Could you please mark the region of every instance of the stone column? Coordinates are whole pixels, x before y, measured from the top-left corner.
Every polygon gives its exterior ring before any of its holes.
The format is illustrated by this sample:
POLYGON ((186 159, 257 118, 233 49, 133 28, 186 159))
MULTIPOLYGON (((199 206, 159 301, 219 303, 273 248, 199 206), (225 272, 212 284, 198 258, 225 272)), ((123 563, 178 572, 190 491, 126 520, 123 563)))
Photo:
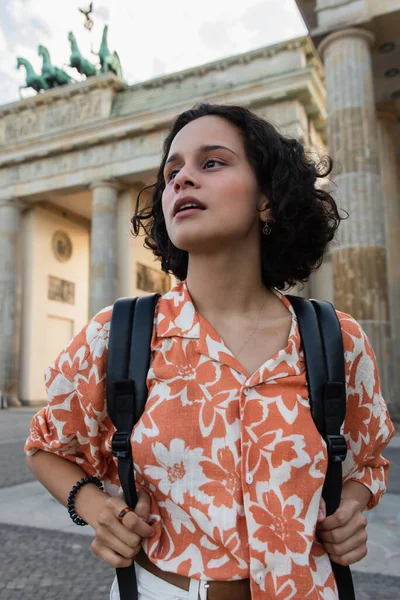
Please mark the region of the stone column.
POLYGON ((134 239, 130 233, 131 229, 130 219, 132 218, 133 210, 133 195, 131 189, 125 189, 120 194, 118 198, 117 217, 117 225, 118 239, 117 246, 118 268, 118 297, 127 297, 132 295, 133 271, 133 249, 134 239))
POLYGON ((391 332, 391 344, 390 348, 391 362, 391 379, 396 412, 400 417, 400 277, 400 189, 398 177, 396 147, 394 137, 394 128, 397 121, 396 116, 391 112, 378 111, 378 144, 383 194, 384 214, 388 268, 388 284, 391 332))
POLYGON ((309 282, 310 284, 310 297, 331 302, 334 303, 334 284, 332 270, 332 258, 330 250, 326 254, 323 262, 320 268, 312 274, 309 282))
POLYGON ((330 153, 336 163, 339 173, 335 178, 338 194, 338 205, 349 213, 350 218, 342 223, 339 229, 339 244, 332 247, 335 304, 337 308, 350 314, 360 322, 370 339, 378 360, 383 388, 387 401, 390 390, 387 370, 390 333, 388 305, 388 292, 382 192, 377 143, 377 124, 370 48, 374 40, 373 33, 362 29, 351 28, 329 34, 318 47, 325 65, 328 119, 328 144, 330 153))
POLYGON ((19 236, 21 216, 21 206, 18 201, 14 200, 0 204, 0 406, 4 407, 10 404, 18 405, 18 377, 20 317, 20 297, 21 285, 19 267, 19 236))
POLYGON ((106 180, 94 182, 91 187, 92 193, 91 251, 90 270, 90 317, 105 307, 111 305, 117 297, 118 272, 117 267, 117 201, 119 185, 113 181, 106 180))

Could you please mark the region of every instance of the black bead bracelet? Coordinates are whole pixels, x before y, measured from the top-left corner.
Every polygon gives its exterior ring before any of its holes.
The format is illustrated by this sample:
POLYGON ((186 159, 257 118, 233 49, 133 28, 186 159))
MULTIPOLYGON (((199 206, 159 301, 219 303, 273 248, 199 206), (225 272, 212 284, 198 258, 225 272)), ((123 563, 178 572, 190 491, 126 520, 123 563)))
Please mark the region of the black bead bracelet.
POLYGON ((103 485, 99 478, 92 476, 87 476, 78 481, 72 488, 69 494, 67 504, 69 516, 70 516, 73 522, 79 526, 84 526, 88 524, 88 523, 78 516, 75 510, 75 498, 77 493, 84 485, 92 483, 96 485, 100 490, 104 491, 103 485))

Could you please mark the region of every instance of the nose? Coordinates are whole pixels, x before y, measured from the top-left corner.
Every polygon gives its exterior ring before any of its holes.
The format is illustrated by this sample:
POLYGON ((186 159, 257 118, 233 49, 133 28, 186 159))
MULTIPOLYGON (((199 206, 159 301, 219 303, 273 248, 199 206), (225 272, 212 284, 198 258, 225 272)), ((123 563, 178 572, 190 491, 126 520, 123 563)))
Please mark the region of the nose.
POLYGON ((179 171, 175 176, 174 181, 174 189, 175 193, 182 189, 186 187, 196 187, 197 183, 193 175, 189 170, 185 164, 179 171))

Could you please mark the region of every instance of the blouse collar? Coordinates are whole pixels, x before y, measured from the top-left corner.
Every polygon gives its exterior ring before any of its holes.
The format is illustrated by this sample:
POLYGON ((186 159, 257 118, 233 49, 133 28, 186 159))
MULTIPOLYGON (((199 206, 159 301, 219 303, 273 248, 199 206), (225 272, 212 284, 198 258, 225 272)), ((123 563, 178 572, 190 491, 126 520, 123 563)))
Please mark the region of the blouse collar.
MULTIPOLYGON (((160 298, 157 309, 156 318, 157 337, 162 338, 177 337, 198 340, 197 345, 198 351, 228 365, 235 370, 243 373, 243 369, 240 364, 223 342, 207 320, 198 313, 190 296, 186 280, 178 283, 175 287, 160 298)), ((300 335, 294 310, 288 298, 278 290, 272 289, 273 293, 278 297, 290 312, 292 317, 292 322, 287 346, 265 362, 249 379, 248 385, 256 385, 262 381, 290 375, 297 375, 303 368, 303 356, 301 350, 300 335)))
POLYGON ((157 308, 156 320, 157 334, 158 337, 165 338, 176 336, 184 338, 198 339, 200 335, 199 318, 199 314, 196 310, 188 290, 186 281, 180 282, 160 298, 157 308))

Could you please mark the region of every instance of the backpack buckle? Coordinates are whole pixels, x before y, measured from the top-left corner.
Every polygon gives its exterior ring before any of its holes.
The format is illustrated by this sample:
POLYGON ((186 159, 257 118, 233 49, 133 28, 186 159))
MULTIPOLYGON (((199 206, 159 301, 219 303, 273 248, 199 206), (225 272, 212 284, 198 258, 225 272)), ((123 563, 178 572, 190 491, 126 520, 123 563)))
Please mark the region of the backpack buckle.
POLYGON ((327 435, 326 439, 328 454, 329 461, 333 463, 343 462, 345 460, 347 453, 347 446, 346 441, 343 435, 327 435))
POLYGON ((130 440, 131 432, 121 431, 116 431, 113 436, 112 441, 112 450, 114 455, 118 458, 128 458, 131 454, 131 445, 130 440))

